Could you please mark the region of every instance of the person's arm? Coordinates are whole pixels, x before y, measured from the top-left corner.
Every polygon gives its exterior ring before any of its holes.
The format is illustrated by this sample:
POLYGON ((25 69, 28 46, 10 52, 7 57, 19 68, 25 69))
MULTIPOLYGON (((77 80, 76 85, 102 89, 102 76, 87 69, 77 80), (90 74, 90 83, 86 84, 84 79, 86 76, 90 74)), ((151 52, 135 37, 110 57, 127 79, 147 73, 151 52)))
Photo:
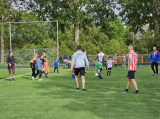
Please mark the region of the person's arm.
POLYGON ((85 54, 85 59, 84 59, 86 63, 86 67, 89 68, 89 65, 88 60, 86 55, 85 54))
POLYGON ((160 52, 158 50, 158 59, 157 63, 159 63, 160 59, 160 52))
POLYGON ((129 54, 129 58, 128 56, 130 63, 128 67, 128 71, 130 71, 130 67, 131 67, 133 62, 133 58, 131 54, 129 54))
POLYGON ((149 62, 151 62, 152 58, 152 53, 151 51, 149 62))
POLYGON ((73 67, 76 60, 76 57, 74 53, 73 58, 71 64, 71 70, 73 70, 73 67))
POLYGON ((40 63, 40 67, 44 68, 45 67, 41 64, 43 63, 40 63))

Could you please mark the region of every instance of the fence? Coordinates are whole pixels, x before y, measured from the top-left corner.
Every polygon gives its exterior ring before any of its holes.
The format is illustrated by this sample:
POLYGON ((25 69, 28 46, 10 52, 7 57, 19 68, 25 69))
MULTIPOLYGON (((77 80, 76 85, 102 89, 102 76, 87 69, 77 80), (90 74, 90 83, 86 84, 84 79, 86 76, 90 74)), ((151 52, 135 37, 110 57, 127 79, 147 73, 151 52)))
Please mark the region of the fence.
MULTIPOLYGON (((39 49, 14 49, 12 50, 15 58, 15 63, 16 61, 17 66, 29 66, 29 61, 30 63, 31 58, 34 54, 35 53, 39 54, 38 55, 42 54, 42 52, 45 52, 50 65, 52 65, 55 60, 57 57, 57 49, 55 48, 43 48, 39 49)), ((139 58, 138 56, 138 63, 149 63, 149 56, 151 55, 147 54, 138 54, 139 58), (143 59, 142 57, 143 55, 143 59)), ((4 62, 2 62, 2 58, 0 59, 1 65, 2 66, 6 66, 7 64, 6 62, 8 54, 10 50, 5 50, 4 53, 4 62)), ((90 63, 90 64, 94 64, 94 59, 98 56, 96 55, 88 55, 90 63)), ((119 57, 124 55, 122 54, 118 54, 117 61, 118 64, 122 64, 123 62, 123 57, 119 57)), ((60 54, 59 61, 60 59, 60 64, 64 64, 63 59, 63 58, 60 53, 59 56, 60 54)), ((113 58, 113 55, 106 55, 103 59, 103 63, 105 59, 105 57, 109 58, 109 57, 113 58)), ((67 59, 71 60, 72 58, 72 56, 67 56, 66 55, 67 59)), ((128 57, 126 57, 126 61, 128 61, 128 57)), ((0 53, 0 58, 1 56, 1 51, 0 53)))
MULTIPOLYGON (((40 49, 13 49, 12 51, 15 59, 16 65, 21 66, 26 66, 26 65, 28 66, 32 56, 35 54, 33 53, 38 53, 36 54, 41 55, 43 51, 44 52, 46 53, 47 60, 48 58, 49 63, 53 63, 54 61, 57 57, 57 49, 55 48, 42 48, 40 49)), ((4 65, 5 65, 7 60, 8 54, 10 50, 5 50, 4 53, 4 62, 2 62, 2 57, 0 60, 1 64, 4 65)), ((1 56, 1 51, 0 53, 0 58, 1 56)))
MULTIPOLYGON (((149 59, 150 55, 148 54, 138 54, 138 63, 149 63, 149 59)), ((88 55, 88 56, 90 63, 90 64, 94 64, 94 59, 99 57, 97 56, 99 55, 88 55)), ((117 62, 118 64, 122 64, 123 62, 123 54, 118 54, 117 57, 117 62)), ((103 62, 104 62, 106 56, 108 59, 110 56, 113 60, 113 56, 115 55, 107 55, 105 56, 104 55, 103 62)), ((71 57, 73 56, 67 56, 66 55, 67 59, 71 60, 71 57)), ((128 58, 126 54, 126 62, 127 60, 126 64, 128 62, 128 58)), ((59 58, 62 59, 62 58, 63 57, 59 58)))

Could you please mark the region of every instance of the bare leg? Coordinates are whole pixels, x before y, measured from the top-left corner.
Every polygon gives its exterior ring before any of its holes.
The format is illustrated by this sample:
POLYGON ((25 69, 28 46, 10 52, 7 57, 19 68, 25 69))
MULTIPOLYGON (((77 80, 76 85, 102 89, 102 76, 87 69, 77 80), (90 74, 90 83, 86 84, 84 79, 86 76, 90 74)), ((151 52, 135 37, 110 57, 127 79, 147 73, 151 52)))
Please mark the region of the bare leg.
POLYGON ((131 79, 132 82, 135 88, 135 90, 138 90, 136 81, 134 80, 136 79, 131 79))
POLYGON ((83 89, 85 86, 85 76, 81 76, 82 82, 83 89))
POLYGON ((128 78, 127 79, 127 85, 126 89, 129 89, 131 80, 128 78))
POLYGON ((75 80, 78 88, 79 85, 79 82, 78 77, 79 76, 75 75, 75 80))
POLYGON ((126 65, 124 61, 124 68, 126 68, 126 65))

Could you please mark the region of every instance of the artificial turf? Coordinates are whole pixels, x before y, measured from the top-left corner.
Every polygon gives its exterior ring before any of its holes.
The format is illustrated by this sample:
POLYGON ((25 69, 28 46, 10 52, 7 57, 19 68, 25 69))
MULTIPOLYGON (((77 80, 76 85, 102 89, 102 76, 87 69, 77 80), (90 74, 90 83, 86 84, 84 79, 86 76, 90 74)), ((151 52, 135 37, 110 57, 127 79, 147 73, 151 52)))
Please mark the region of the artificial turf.
MULTIPOLYGON (((49 79, 42 76, 43 81, 34 80, 30 80, 30 74, 25 73, 30 73, 32 69, 16 69, 16 76, 20 75, 19 77, 15 77, 15 81, 4 80, 0 81, 0 119, 160 119, 160 78, 152 76, 152 72, 149 66, 145 66, 143 67, 138 67, 136 74, 136 79, 140 93, 139 95, 133 95, 134 89, 133 85, 131 84, 128 95, 119 93, 126 88, 126 82, 127 68, 117 67, 112 69, 112 76, 106 76, 106 72, 105 67, 102 71, 102 75, 103 79, 101 80, 94 76, 94 68, 90 68, 86 75, 86 86, 87 91, 83 91, 81 87, 81 79, 80 82, 80 90, 75 90, 76 86, 75 81, 72 80, 72 74, 70 69, 60 69, 59 72, 61 73, 53 73, 53 69, 50 69, 50 73, 48 75, 49 79), (27 75, 21 75, 22 74, 26 74, 27 75)), ((7 69, 0 69, 1 74, 0 79, 8 78, 8 73, 7 69)))

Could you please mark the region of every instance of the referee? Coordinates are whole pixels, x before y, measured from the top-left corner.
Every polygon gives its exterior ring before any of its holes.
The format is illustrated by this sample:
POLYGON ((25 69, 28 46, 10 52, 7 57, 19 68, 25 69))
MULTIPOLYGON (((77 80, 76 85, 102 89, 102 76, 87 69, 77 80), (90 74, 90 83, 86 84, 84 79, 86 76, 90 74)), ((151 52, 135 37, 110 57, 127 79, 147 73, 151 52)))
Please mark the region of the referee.
POLYGON ((75 62, 75 79, 77 86, 76 90, 77 89, 79 89, 79 85, 78 74, 80 73, 82 81, 83 90, 86 91, 85 86, 85 61, 86 63, 87 71, 89 69, 89 65, 88 60, 86 54, 81 51, 81 46, 79 46, 81 45, 77 46, 77 50, 73 55, 73 57, 71 65, 71 71, 73 71, 73 67, 75 62))
POLYGON ((156 50, 156 47, 153 47, 153 51, 151 53, 149 62, 151 63, 151 67, 153 71, 153 76, 156 74, 158 77, 158 63, 160 59, 160 54, 158 50, 156 50), (156 71, 155 72, 154 65, 156 67, 156 71), (151 62, 152 60, 152 64, 151 62))

